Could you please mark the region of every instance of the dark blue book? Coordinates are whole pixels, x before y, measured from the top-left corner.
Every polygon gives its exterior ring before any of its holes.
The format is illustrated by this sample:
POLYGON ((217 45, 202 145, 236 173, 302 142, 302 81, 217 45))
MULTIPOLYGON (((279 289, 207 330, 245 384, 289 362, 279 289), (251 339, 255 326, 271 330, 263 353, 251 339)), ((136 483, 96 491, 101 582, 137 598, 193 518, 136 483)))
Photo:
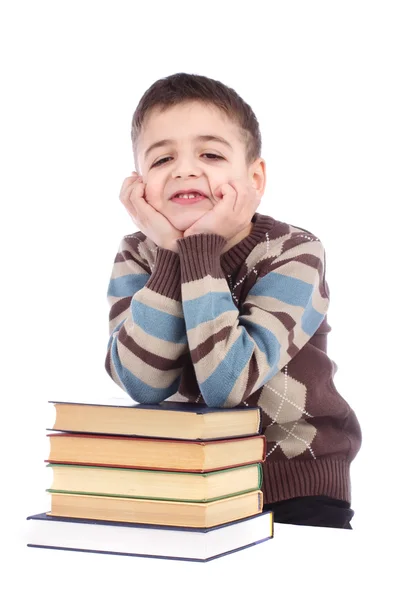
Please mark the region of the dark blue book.
POLYGON ((76 403, 66 402, 51 402, 55 408, 55 418, 53 427, 49 430, 61 431, 73 433, 85 433, 181 439, 186 440, 211 440, 250 436, 259 434, 261 430, 261 410, 259 406, 251 407, 244 406, 229 408, 213 408, 194 403, 165 401, 157 405, 148 405, 136 403, 132 400, 128 405, 76 403))
POLYGON ((45 513, 29 516, 28 547, 123 555, 206 562, 236 551, 250 547, 273 538, 273 513, 269 511, 230 523, 208 528, 193 528, 152 525, 50 516, 45 513))

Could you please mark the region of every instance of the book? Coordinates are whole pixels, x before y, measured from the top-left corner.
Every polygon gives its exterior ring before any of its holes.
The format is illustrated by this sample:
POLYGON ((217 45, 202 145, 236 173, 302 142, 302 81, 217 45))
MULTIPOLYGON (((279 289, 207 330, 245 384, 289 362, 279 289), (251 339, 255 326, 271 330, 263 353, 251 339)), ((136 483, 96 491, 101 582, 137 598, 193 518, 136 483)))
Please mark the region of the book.
POLYGON ((263 495, 261 491, 255 491, 205 503, 167 501, 108 496, 85 495, 54 492, 50 493, 51 497, 51 508, 50 515, 77 518, 90 519, 187 527, 212 527, 251 516, 262 512, 263 506, 263 495))
POLYGON ((266 450, 266 440, 263 435, 208 441, 181 440, 81 434, 57 433, 48 435, 50 442, 49 462, 77 464, 89 464, 101 466, 126 467, 160 470, 195 472, 203 472, 227 468, 264 461, 266 450))
POLYGON ((136 524, 50 516, 44 513, 29 516, 27 536, 29 547, 147 557, 206 562, 236 551, 245 549, 273 538, 273 512, 265 512, 235 522, 209 528, 194 528, 190 529, 136 524))
POLYGON ((51 488, 46 491, 101 495, 110 495, 161 500, 170 500, 200 502, 205 502, 260 489, 262 481, 262 469, 260 463, 207 473, 192 473, 146 470, 140 470, 129 468, 119 468, 49 463, 46 467, 52 469, 53 479, 51 488))
POLYGON ((135 404, 129 407, 97 404, 57 402, 51 402, 55 408, 55 420, 52 430, 82 433, 91 433, 125 435, 131 436, 202 440, 235 437, 242 437, 261 433, 261 411, 260 407, 213 408, 192 403, 174 402, 165 401, 160 404, 154 405, 135 404))

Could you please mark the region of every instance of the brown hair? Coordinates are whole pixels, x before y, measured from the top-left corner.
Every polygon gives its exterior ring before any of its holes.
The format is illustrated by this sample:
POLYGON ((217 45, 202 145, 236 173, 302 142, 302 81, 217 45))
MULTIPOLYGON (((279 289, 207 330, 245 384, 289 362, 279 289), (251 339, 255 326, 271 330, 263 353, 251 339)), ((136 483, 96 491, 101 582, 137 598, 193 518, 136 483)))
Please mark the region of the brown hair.
POLYGON ((224 112, 229 118, 239 126, 246 149, 246 161, 248 166, 255 160, 261 156, 261 135, 257 119, 251 107, 233 89, 218 81, 201 75, 182 73, 177 73, 158 80, 143 94, 133 115, 131 133, 135 162, 137 157, 137 142, 145 120, 152 109, 156 108, 162 111, 179 104, 190 101, 197 101, 214 105, 224 112))

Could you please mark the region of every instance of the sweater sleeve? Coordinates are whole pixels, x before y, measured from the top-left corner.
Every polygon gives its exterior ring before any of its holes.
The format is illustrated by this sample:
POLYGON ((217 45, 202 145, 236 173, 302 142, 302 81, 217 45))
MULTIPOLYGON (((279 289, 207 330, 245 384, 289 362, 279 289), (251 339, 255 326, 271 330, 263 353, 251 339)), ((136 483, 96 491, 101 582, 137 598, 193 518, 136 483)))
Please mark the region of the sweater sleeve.
POLYGON ((105 367, 111 378, 137 402, 147 404, 157 404, 175 393, 178 389, 183 367, 188 357, 188 348, 185 323, 182 311, 180 261, 177 253, 158 247, 153 271, 143 257, 124 237, 114 261, 107 297, 110 308, 109 317, 109 339, 105 367))
POLYGON ((284 251, 264 257, 269 266, 259 273, 239 311, 234 302, 220 263, 221 252, 226 242, 225 238, 216 234, 197 234, 178 241, 181 263, 183 311, 186 324, 188 344, 198 383, 205 402, 210 406, 221 407, 230 407, 238 405, 267 382, 293 358, 313 335, 321 324, 328 309, 329 299, 325 281, 325 253, 321 241, 294 233, 284 251))

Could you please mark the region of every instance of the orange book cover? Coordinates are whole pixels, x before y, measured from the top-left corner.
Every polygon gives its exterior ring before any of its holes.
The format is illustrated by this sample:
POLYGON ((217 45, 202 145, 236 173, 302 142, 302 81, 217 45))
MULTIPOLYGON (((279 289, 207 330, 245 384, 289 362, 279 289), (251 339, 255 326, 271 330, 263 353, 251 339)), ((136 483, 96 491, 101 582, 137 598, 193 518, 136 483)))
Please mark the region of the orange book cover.
MULTIPOLYGON (((203 447, 227 444, 239 445, 255 439, 262 439, 262 454, 257 459, 248 461, 228 463, 229 468, 232 468, 257 462, 264 462, 266 455, 266 439, 264 435, 247 436, 242 438, 231 438, 208 441, 150 438, 143 438, 126 436, 108 435, 80 434, 64 433, 54 434, 46 434, 50 438, 75 438, 92 440, 95 439, 107 439, 113 442, 123 441, 125 447, 131 443, 136 445, 141 444, 147 445, 156 443, 164 446, 166 457, 170 452, 184 456, 184 447, 199 446, 203 447), (175 453, 177 445, 181 448, 175 453)), ((135 456, 131 464, 120 464, 110 461, 88 461, 86 457, 84 460, 66 460, 65 456, 62 459, 50 456, 45 462, 49 463, 82 464, 90 464, 94 466, 143 469, 161 470, 196 472, 203 472, 206 470, 199 468, 181 468, 170 466, 146 466, 134 463, 135 456)), ((225 469, 227 465, 210 469, 206 471, 213 471, 225 469)))

